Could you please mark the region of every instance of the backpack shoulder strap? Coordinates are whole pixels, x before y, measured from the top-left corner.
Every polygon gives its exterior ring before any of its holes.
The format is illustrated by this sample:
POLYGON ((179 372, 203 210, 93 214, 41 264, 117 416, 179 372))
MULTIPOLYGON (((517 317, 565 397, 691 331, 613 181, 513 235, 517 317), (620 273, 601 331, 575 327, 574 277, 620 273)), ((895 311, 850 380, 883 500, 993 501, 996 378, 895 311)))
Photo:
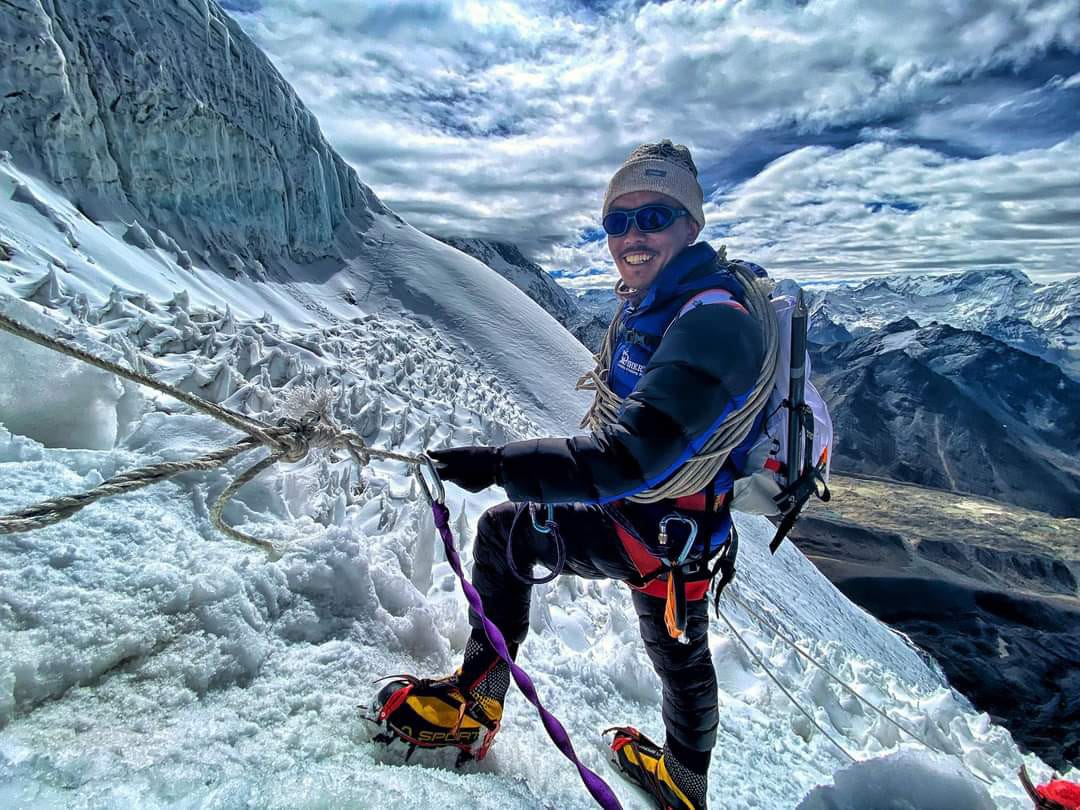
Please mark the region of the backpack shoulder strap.
POLYGON ((735 296, 728 290, 721 288, 712 288, 696 293, 681 307, 676 317, 680 317, 691 310, 704 305, 719 305, 732 307, 746 313, 746 308, 736 300, 735 296))

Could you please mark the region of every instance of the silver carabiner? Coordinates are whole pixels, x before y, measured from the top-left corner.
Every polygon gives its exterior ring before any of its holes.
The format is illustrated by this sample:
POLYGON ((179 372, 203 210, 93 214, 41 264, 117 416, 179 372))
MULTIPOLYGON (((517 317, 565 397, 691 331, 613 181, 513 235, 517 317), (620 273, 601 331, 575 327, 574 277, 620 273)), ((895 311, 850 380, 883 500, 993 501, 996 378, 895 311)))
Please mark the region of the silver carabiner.
POLYGON ((659 538, 660 544, 666 546, 667 542, 667 526, 670 521, 678 521, 689 525, 689 536, 679 556, 673 561, 675 565, 681 565, 685 560, 689 554, 694 544, 698 529, 697 522, 690 517, 674 512, 661 519, 660 524, 659 538))
POLYGON ((419 464, 414 465, 414 474, 420 486, 421 491, 430 506, 434 503, 445 504, 445 491, 443 483, 436 469, 434 461, 425 453, 421 455, 423 466, 419 464), (433 496, 423 473, 425 466, 432 478, 435 495, 433 496))

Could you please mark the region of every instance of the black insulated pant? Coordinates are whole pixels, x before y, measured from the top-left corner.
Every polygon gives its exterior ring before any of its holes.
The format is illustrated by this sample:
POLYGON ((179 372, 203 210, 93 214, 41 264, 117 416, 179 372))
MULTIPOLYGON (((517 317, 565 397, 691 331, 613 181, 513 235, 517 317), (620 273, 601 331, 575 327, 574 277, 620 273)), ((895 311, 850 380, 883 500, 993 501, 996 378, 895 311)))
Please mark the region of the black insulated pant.
MULTIPOLYGON (((644 645, 663 686, 662 712, 669 746, 680 761, 697 772, 705 772, 715 740, 718 723, 717 681, 708 644, 708 599, 689 601, 686 634, 690 642, 684 645, 668 635, 664 619, 665 600, 634 591, 632 596, 644 645)), ((487 617, 500 629, 508 643, 521 643, 527 636, 531 587, 516 578, 507 563, 507 539, 519 505, 507 502, 487 510, 480 519, 474 551, 473 584, 480 594, 487 617)), ((588 579, 612 579, 625 581, 638 575, 618 537, 612 521, 599 506, 576 504, 556 505, 554 519, 565 542, 565 573, 588 579)), ((550 568, 556 563, 556 547, 550 536, 534 531, 528 512, 522 513, 514 530, 513 549, 517 571, 531 577, 534 562, 550 568)), ((470 622, 479 641, 485 638, 479 617, 470 609, 470 622)), ((629 723, 629 719, 612 718, 612 723, 629 723)))

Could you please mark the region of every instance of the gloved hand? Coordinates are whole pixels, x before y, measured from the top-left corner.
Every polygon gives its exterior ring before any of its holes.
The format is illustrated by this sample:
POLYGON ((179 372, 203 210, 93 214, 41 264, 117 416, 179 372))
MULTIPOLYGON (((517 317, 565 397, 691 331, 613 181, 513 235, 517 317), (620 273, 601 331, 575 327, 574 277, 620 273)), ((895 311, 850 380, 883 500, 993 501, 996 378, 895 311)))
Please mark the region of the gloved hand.
POLYGON ((502 483, 499 473, 501 448, 488 446, 462 446, 427 452, 435 463, 435 469, 442 480, 452 482, 471 492, 479 492, 493 485, 502 483))

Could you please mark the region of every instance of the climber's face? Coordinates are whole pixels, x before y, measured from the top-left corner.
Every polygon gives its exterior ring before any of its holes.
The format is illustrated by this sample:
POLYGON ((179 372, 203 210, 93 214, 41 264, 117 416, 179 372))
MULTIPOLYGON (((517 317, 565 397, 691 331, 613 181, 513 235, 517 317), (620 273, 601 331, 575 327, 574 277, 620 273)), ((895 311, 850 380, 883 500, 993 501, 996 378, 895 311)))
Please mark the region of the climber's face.
MULTIPOLYGON (((649 287, 666 264, 697 238, 700 228, 694 219, 685 213, 673 217, 668 225, 658 230, 641 231, 639 226, 643 221, 650 224, 664 219, 666 215, 661 213, 658 219, 646 211, 638 215, 642 219, 631 219, 627 230, 622 235, 608 236, 608 246, 622 280, 631 288, 642 290, 649 287)), ((623 194, 613 200, 609 209, 609 218, 612 213, 632 211, 654 204, 683 211, 682 206, 670 196, 655 192, 642 191, 623 194)))

